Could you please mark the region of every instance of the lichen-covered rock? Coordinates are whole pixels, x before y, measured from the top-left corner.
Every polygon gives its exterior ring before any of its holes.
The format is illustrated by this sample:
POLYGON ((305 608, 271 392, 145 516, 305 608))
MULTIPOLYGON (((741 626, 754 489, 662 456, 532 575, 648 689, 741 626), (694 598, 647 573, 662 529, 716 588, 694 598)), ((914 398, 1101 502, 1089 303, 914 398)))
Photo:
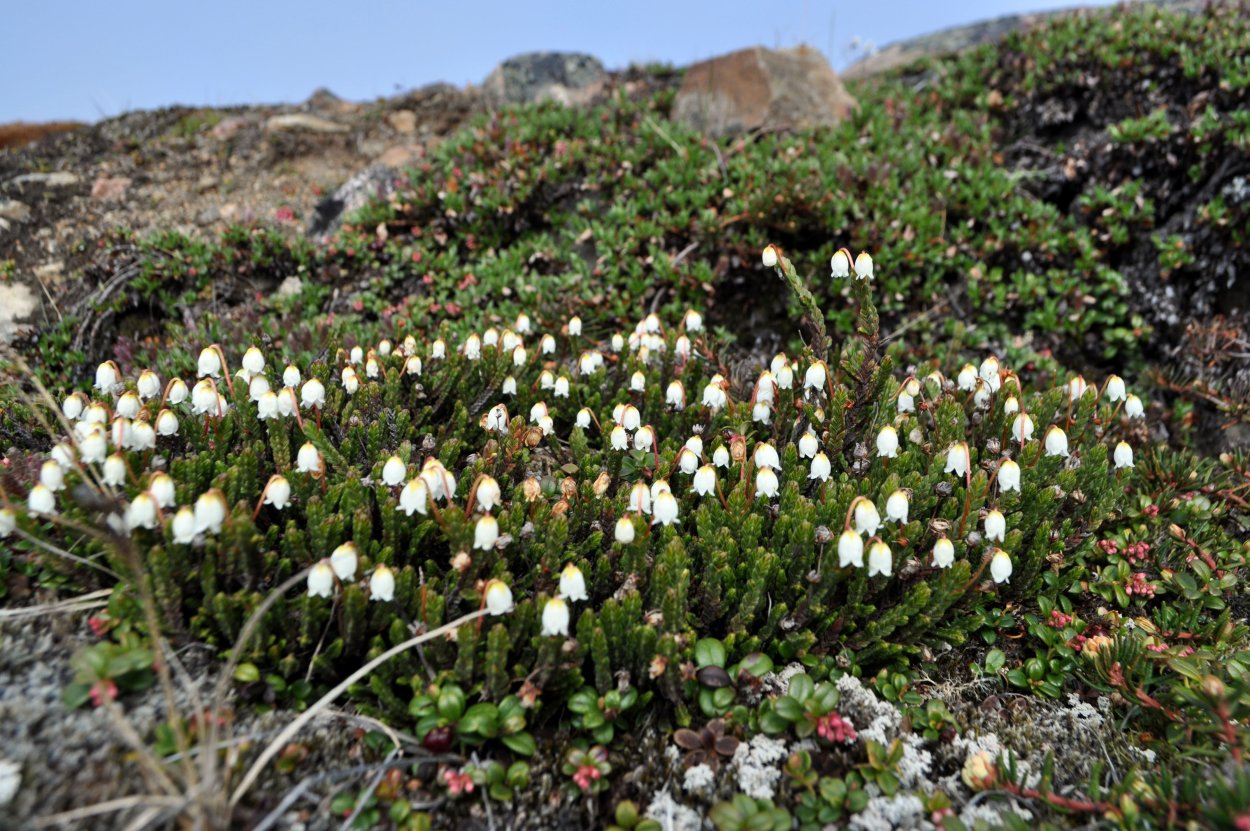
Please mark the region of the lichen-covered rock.
POLYGON ((491 72, 483 83, 482 92, 487 104, 494 107, 551 100, 570 105, 588 103, 603 86, 607 75, 602 63, 596 57, 580 53, 548 52, 535 52, 516 56, 501 63, 491 72))

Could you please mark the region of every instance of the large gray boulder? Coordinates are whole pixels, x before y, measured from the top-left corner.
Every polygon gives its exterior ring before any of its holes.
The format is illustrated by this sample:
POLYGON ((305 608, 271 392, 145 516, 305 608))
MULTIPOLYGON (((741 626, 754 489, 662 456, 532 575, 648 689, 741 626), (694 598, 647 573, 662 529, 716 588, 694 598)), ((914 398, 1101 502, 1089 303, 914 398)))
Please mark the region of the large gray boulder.
POLYGON ((593 56, 579 53, 535 52, 516 56, 501 63, 491 72, 483 83, 482 92, 485 103, 492 107, 552 100, 568 105, 587 104, 603 87, 608 76, 601 62, 593 56))

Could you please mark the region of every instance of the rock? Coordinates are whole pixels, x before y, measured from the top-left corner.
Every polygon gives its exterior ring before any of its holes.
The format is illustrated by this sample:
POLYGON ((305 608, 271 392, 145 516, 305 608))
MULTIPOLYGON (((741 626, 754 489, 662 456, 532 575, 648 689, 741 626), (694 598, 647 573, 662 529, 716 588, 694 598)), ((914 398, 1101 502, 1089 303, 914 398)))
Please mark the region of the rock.
POLYGON ((10 220, 16 222, 23 222, 30 216, 30 210, 28 206, 20 201, 9 199, 0 200, 0 219, 10 220))
POLYGON ((409 166, 424 156, 424 150, 418 145, 395 145, 388 148, 377 157, 377 164, 398 170, 409 166))
POLYGON ((362 207, 373 197, 385 198, 393 192, 397 170, 384 165, 375 164, 354 175, 330 196, 322 200, 316 207, 307 234, 324 241, 341 225, 344 216, 362 207))
POLYGON ((79 183, 79 177, 72 173, 61 171, 46 173, 32 173, 20 175, 9 181, 17 185, 36 184, 41 184, 48 187, 69 186, 79 183))
POLYGON ((607 75, 602 63, 593 56, 579 53, 535 52, 513 57, 499 64, 484 81, 482 91, 485 102, 494 107, 547 100, 553 100, 568 105, 586 104, 603 88, 607 75))
POLYGON ((36 277, 44 286, 53 285, 60 282, 64 274, 64 261, 57 260, 40 265, 34 268, 33 272, 36 277))
POLYGON ((357 104, 343 99, 327 88, 317 88, 309 98, 306 103, 307 108, 319 112, 335 114, 350 114, 356 112, 359 108, 357 104))
POLYGON ((7 343, 13 338, 34 313, 38 306, 38 298, 33 290, 26 283, 12 282, 8 283, 0 283, 0 343, 7 343))
POLYGON ((236 116, 234 117, 224 118, 215 125, 209 130, 209 135, 214 139, 223 141, 232 138, 237 132, 248 124, 248 119, 242 117, 236 116))
POLYGON ((96 179, 93 183, 90 198, 101 201, 119 201, 124 198, 126 192, 132 181, 130 178, 122 177, 110 178, 102 177, 96 179))
POLYGON ((307 113, 290 113, 271 116, 266 123, 265 130, 273 132, 302 130, 326 134, 347 132, 349 128, 345 125, 307 113))
POLYGON ((763 128, 793 128, 833 124, 847 117, 857 105, 823 56, 814 49, 801 46, 795 49, 777 50, 755 47, 727 54, 689 67, 674 103, 674 118, 715 135, 747 131, 763 128))
POLYGON ((417 121, 416 114, 410 110, 405 110, 401 109, 393 112, 387 115, 386 120, 391 127, 401 134, 409 134, 416 131, 417 121))
POLYGON ((275 291, 278 297, 287 297, 296 295, 302 290, 303 286, 302 280, 298 276, 292 275, 285 278, 275 291))

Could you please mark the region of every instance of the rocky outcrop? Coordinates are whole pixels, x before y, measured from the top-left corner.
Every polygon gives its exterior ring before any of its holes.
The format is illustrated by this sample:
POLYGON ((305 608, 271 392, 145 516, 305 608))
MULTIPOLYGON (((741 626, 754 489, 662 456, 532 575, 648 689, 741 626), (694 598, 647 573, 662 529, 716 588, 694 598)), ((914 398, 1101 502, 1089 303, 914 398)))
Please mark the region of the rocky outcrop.
POLYGON ((689 68, 674 103, 673 118, 715 135, 735 133, 762 129, 784 129, 833 124, 847 117, 856 104, 822 54, 808 47, 780 50, 752 47, 696 64, 689 68))
POLYGON ((550 100, 569 105, 587 104, 604 87, 608 74, 597 58, 581 53, 535 52, 512 57, 499 65, 488 75, 481 88, 486 105, 496 107, 550 100))

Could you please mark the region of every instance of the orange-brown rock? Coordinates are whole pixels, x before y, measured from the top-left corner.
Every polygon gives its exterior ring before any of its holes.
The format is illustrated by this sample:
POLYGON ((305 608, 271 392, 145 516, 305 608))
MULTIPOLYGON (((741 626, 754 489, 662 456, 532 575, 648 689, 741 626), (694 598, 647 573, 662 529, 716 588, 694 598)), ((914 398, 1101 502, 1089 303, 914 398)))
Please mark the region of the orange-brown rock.
POLYGON ((773 50, 762 47, 748 48, 693 65, 687 70, 674 104, 674 117, 713 135, 764 129, 806 127, 836 123, 850 114, 857 104, 822 54, 808 47, 801 46, 795 49, 773 50))

